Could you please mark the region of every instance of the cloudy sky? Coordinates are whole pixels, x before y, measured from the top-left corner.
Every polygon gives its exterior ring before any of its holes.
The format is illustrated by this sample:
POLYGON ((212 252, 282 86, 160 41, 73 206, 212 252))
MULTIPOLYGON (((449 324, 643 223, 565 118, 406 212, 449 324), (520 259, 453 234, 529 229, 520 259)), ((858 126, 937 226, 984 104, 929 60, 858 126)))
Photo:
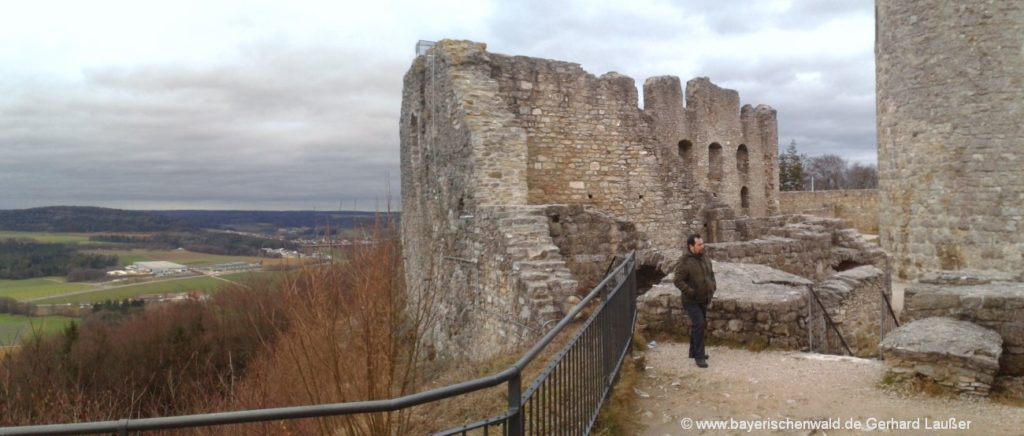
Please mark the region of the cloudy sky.
POLYGON ((873 2, 869 0, 807 0, 740 2, 699 0, 565 1, 212 1, 0 0, 0 209, 66 204, 143 209, 371 209, 400 194, 398 131, 402 77, 413 59, 416 40, 467 39, 488 43, 488 51, 573 61, 597 75, 613 70, 633 77, 638 84, 653 75, 707 76, 720 85, 740 91, 741 103, 768 104, 779 110, 780 145, 796 140, 800 151, 810 155, 834 153, 856 162, 875 163, 873 2))

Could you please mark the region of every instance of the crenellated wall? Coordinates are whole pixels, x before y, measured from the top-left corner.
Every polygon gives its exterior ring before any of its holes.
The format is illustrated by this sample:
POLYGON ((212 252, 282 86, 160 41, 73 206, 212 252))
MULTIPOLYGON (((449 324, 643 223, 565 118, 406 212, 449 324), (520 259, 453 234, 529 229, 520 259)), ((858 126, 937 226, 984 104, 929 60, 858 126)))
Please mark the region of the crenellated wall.
POLYGON ((650 117, 655 139, 675 170, 688 185, 708 192, 717 197, 739 214, 755 217, 761 217, 778 213, 777 123, 775 110, 765 105, 740 107, 739 95, 736 91, 718 87, 707 78, 698 78, 687 82, 684 102, 679 78, 670 76, 649 78, 644 85, 645 114, 650 117))

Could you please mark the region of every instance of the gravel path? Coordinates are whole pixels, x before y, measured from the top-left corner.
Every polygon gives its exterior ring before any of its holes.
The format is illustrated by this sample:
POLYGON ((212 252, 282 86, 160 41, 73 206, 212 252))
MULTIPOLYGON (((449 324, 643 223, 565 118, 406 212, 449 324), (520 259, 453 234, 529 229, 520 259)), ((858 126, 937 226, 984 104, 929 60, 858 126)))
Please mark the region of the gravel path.
POLYGON ((982 400, 930 397, 924 394, 906 395, 879 386, 885 371, 884 363, 876 360, 776 351, 755 352, 719 347, 708 347, 710 369, 699 369, 687 357, 687 343, 663 343, 647 352, 647 370, 641 374, 636 388, 641 422, 646 426, 642 435, 714 434, 798 434, 831 435, 884 433, 878 425, 919 425, 919 430, 888 429, 885 434, 939 434, 1024 435, 1024 409, 982 400), (784 422, 787 418, 794 420, 830 420, 841 429, 824 431, 811 429, 763 430, 698 430, 696 420, 725 420, 725 425, 739 425, 741 421, 750 421, 749 425, 804 425, 784 422), (969 430, 945 430, 936 427, 948 424, 951 417, 960 425, 969 425, 969 430), (860 424, 864 430, 845 430, 848 420, 850 425, 860 424), (693 429, 685 431, 681 421, 689 418, 693 429))

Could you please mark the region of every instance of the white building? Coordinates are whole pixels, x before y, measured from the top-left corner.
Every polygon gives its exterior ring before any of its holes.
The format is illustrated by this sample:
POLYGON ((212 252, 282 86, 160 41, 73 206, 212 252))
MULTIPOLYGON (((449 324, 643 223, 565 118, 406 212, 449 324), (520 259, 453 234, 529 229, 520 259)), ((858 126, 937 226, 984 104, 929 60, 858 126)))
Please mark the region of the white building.
POLYGON ((134 269, 141 273, 148 273, 157 276, 177 275, 188 273, 188 267, 171 262, 163 261, 150 261, 148 262, 136 262, 128 269, 134 269))

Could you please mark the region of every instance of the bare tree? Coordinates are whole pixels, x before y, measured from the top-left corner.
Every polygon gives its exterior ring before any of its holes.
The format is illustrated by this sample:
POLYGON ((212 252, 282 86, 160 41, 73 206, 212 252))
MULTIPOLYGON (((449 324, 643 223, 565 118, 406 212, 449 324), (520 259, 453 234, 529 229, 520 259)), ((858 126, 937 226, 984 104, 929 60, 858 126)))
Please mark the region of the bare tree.
POLYGON ((847 162, 842 158, 836 155, 829 154, 809 158, 804 166, 804 170, 805 188, 813 188, 815 190, 832 190, 843 189, 846 185, 846 174, 847 162))
POLYGON ((854 163, 846 170, 846 189, 876 189, 878 186, 878 172, 875 164, 866 164, 854 163))

